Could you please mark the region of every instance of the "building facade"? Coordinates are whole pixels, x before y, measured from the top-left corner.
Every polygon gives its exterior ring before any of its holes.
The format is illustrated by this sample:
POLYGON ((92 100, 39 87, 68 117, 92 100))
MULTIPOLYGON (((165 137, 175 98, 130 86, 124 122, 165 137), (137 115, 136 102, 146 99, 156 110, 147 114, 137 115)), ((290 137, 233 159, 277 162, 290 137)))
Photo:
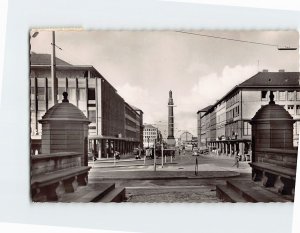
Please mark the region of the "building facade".
POLYGON ((178 145, 184 147, 189 144, 190 144, 193 138, 193 136, 190 132, 186 131, 182 133, 181 134, 178 139, 178 145))
POLYGON ((207 113, 208 111, 212 106, 211 105, 202 109, 197 112, 197 123, 198 147, 200 149, 205 149, 207 146, 207 140, 209 137, 209 128, 207 125, 207 121, 209 124, 209 113, 207 113), (207 115, 204 117, 202 116, 207 115))
POLYGON ((154 146, 154 144, 162 141, 162 136, 160 132, 157 128, 150 124, 145 124, 144 126, 143 139, 143 143, 145 148, 152 147, 154 146))
POLYGON ((291 115, 296 122, 294 124, 294 130, 293 141, 294 147, 298 147, 298 135, 300 127, 300 97, 299 72, 259 72, 259 73, 240 84, 236 86, 218 101, 213 105, 201 110, 197 111, 198 133, 198 137, 201 147, 216 151, 229 155, 233 155, 237 152, 243 155, 251 155, 251 126, 249 122, 258 110, 263 106, 268 104, 269 100, 270 91, 273 91, 275 98, 275 103, 284 107, 291 115))
MULTIPOLYGON (((111 155, 113 151, 117 150, 123 153, 128 153, 136 146, 141 145, 143 117, 143 111, 135 109, 124 101, 115 88, 92 66, 72 65, 56 57, 57 99, 60 103, 62 99, 62 93, 66 91, 68 95, 69 102, 78 107, 91 122, 89 126, 89 130, 90 148, 101 157, 102 155, 107 156, 111 155)), ((30 75, 30 87, 31 139, 39 139, 41 136, 41 126, 38 122, 48 109, 53 106, 51 92, 52 87, 51 80, 50 54, 36 54, 31 54, 30 75)))

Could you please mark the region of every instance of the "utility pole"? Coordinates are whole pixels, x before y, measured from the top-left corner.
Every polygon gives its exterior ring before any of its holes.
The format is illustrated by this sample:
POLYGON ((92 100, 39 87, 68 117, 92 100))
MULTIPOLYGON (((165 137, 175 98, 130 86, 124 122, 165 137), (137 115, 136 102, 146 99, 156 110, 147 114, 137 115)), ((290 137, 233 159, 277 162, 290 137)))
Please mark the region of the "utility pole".
POLYGON ((52 99, 53 105, 57 104, 57 87, 56 70, 56 65, 55 48, 55 31, 52 31, 52 46, 51 63, 51 77, 52 89, 51 91, 52 95, 52 99))
POLYGON ((153 145, 154 153, 153 151, 154 159, 154 171, 156 171, 156 139, 154 139, 154 147, 153 145))
POLYGON ((162 169, 164 165, 164 159, 163 161, 164 157, 163 159, 164 155, 164 154, 163 141, 161 144, 161 159, 162 169))

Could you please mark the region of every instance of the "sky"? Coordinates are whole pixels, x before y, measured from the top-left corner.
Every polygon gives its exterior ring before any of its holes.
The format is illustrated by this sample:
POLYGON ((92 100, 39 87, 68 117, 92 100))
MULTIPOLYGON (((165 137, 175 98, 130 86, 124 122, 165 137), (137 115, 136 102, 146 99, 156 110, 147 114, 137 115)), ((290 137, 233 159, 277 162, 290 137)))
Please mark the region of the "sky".
MULTIPOLYGON (((197 111, 209 105, 213 104, 236 85, 246 80, 264 69, 271 71, 277 71, 282 68, 287 72, 297 72, 299 68, 299 56, 298 51, 279 51, 276 46, 272 46, 253 44, 170 31, 107 31, 61 30, 56 32, 56 43, 62 50, 56 49, 56 56, 74 65, 93 65, 116 89, 126 102, 143 110, 144 114, 144 123, 152 124, 162 129, 166 128, 168 113, 167 107, 169 90, 173 91, 175 126, 175 136, 179 136, 183 131, 190 131, 195 137, 197 130, 197 111)), ((298 32, 293 31, 196 31, 180 30, 194 33, 276 45, 283 46, 298 47, 299 41, 298 32)), ((31 51, 38 53, 51 53, 51 31, 39 31, 38 36, 30 39, 31 51)), ((37 30, 31 30, 31 35, 37 30)))

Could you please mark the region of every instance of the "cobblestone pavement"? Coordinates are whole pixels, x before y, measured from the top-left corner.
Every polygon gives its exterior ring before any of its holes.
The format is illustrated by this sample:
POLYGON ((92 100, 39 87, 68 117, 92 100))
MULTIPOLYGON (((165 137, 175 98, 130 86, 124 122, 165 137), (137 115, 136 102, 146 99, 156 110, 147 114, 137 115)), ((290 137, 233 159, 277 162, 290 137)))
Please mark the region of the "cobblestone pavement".
POLYGON ((216 197, 215 188, 210 186, 198 187, 180 186, 182 187, 175 187, 171 188, 167 187, 156 189, 131 189, 127 188, 126 191, 127 202, 145 202, 149 203, 170 202, 174 203, 174 202, 178 203, 185 202, 207 202, 205 203, 214 202, 220 202, 220 200, 216 197))

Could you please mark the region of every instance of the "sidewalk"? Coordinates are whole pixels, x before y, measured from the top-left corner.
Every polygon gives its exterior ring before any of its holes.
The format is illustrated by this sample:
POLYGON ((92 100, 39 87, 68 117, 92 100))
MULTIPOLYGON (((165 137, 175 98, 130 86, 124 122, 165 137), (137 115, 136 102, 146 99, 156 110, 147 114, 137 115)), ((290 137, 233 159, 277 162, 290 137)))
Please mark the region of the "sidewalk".
POLYGON ((193 171, 163 171, 159 170, 155 171, 129 171, 131 172, 125 171, 116 171, 98 172, 93 168, 90 172, 89 177, 92 181, 99 180, 164 180, 187 179, 207 179, 224 178, 235 177, 241 175, 237 172, 229 171, 199 171, 197 177, 193 171))

